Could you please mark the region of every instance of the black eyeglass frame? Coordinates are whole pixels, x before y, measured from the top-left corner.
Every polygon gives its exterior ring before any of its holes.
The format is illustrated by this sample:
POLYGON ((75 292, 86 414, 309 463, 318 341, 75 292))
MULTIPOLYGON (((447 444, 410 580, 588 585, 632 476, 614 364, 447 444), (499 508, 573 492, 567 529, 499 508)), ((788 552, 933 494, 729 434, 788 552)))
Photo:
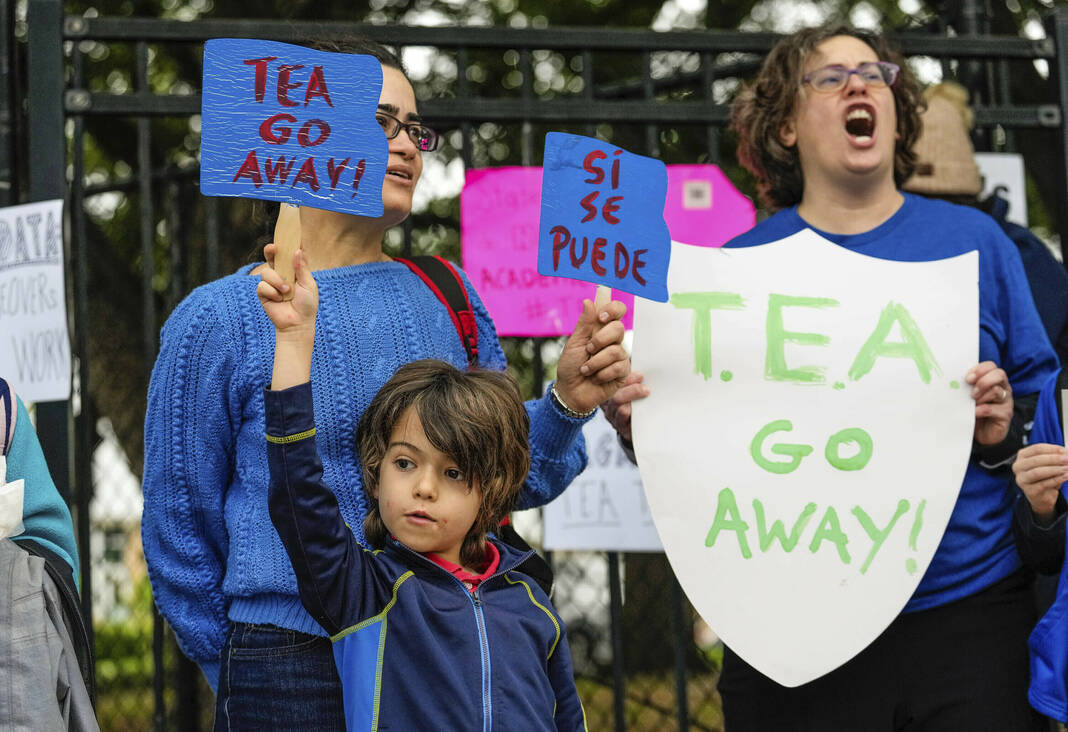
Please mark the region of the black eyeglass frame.
POLYGON ((862 63, 855 68, 851 69, 839 64, 833 64, 821 67, 803 75, 801 81, 803 85, 808 84, 816 93, 834 93, 841 90, 848 84, 850 75, 859 74, 866 85, 873 85, 878 88, 883 86, 894 88, 897 82, 901 70, 899 65, 889 61, 870 61, 862 63), (829 69, 832 69, 846 73, 841 84, 832 89, 820 89, 810 82, 816 74, 829 69), (863 71, 875 66, 880 72, 881 83, 873 83, 862 76, 863 71))
POLYGON ((382 110, 376 110, 376 120, 382 116, 396 124, 391 134, 386 126, 379 123, 386 135, 386 140, 395 139, 402 129, 406 132, 411 140, 421 152, 432 152, 436 150, 440 141, 440 135, 437 131, 421 122, 405 122, 393 115, 382 110), (421 129, 430 135, 423 140, 418 133, 421 129))

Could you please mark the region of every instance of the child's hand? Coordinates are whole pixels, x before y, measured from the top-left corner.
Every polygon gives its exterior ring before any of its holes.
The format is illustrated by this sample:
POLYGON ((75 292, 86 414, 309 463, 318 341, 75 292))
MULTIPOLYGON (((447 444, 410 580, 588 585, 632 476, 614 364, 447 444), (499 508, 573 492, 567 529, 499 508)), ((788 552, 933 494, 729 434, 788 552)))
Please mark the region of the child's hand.
POLYGON ((257 286, 257 295, 264 310, 274 325, 279 336, 284 334, 298 336, 313 335, 318 303, 317 285, 307 266, 307 262, 302 248, 293 254, 294 279, 293 296, 291 300, 283 300, 283 294, 288 292, 290 288, 273 268, 273 243, 264 248, 269 266, 261 270, 261 281, 257 286))
POLYGON ((981 445, 995 445, 1001 442, 1008 434, 1013 412, 1012 390, 1005 372, 992 361, 983 361, 968 371, 964 380, 973 387, 972 396, 976 403, 974 439, 981 445))
POLYGON ((1030 503, 1036 522, 1040 525, 1048 525, 1055 517, 1055 507, 1062 483, 1068 482, 1068 448, 1050 444, 1034 444, 1020 450, 1012 467, 1017 483, 1030 503))

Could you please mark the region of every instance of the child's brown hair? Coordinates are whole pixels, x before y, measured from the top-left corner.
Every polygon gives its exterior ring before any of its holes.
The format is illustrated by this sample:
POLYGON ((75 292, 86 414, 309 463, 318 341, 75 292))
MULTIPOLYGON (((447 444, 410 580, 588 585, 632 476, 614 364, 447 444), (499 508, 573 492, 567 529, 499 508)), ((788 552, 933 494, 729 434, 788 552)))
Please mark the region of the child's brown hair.
POLYGON ((514 506, 529 469, 529 420, 518 386, 512 377, 503 372, 483 370, 462 371, 444 361, 425 359, 402 366, 378 392, 360 418, 357 429, 357 449, 362 464, 363 486, 369 508, 364 523, 364 533, 371 546, 381 548, 389 534, 374 496, 378 488, 380 469, 393 429, 408 408, 414 406, 428 440, 434 448, 451 457, 473 485, 477 484, 481 492, 480 511, 461 547, 461 564, 478 567, 484 561, 486 536, 514 506))

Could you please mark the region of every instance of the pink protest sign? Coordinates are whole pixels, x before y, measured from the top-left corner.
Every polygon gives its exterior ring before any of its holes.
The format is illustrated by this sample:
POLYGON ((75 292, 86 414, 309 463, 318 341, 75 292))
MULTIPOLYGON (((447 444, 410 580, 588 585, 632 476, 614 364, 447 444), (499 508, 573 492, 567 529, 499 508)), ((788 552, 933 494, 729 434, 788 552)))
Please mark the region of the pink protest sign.
MULTIPOLYGON (((595 286, 586 282, 538 275, 537 264, 542 171, 540 167, 503 167, 468 171, 461 199, 461 226, 463 266, 494 320, 500 336, 556 336, 569 334, 580 315, 582 298, 594 299, 595 286)), ((663 213, 673 241, 716 247, 752 227, 755 222, 755 209, 750 201, 738 191, 715 165, 668 165, 668 191, 663 213)), ((614 298, 627 304, 628 313, 623 322, 630 329, 633 295, 614 291, 614 298)))

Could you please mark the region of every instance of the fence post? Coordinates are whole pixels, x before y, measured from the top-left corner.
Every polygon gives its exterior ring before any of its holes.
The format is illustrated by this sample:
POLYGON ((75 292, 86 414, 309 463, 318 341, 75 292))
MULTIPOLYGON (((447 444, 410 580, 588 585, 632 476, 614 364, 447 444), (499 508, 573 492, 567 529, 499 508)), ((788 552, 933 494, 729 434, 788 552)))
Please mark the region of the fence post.
MULTIPOLYGON (((32 80, 34 93, 28 95, 29 201, 33 202, 64 198, 66 186, 65 165, 66 144, 65 140, 63 98, 65 84, 62 48, 62 8, 59 0, 29 0, 27 13, 28 31, 28 78, 32 80)), ((71 433, 70 401, 41 402, 37 406, 37 428, 43 451, 56 487, 66 501, 70 503, 71 433)), ((66 245, 64 251, 66 272, 70 271, 70 254, 66 245)))
POLYGON ((1060 243, 1063 263, 1068 269, 1068 8, 1059 7, 1049 17, 1047 23, 1047 35, 1053 39, 1056 53, 1051 69, 1060 112, 1059 160, 1061 161, 1060 190, 1060 199, 1062 203, 1059 212, 1060 243))

